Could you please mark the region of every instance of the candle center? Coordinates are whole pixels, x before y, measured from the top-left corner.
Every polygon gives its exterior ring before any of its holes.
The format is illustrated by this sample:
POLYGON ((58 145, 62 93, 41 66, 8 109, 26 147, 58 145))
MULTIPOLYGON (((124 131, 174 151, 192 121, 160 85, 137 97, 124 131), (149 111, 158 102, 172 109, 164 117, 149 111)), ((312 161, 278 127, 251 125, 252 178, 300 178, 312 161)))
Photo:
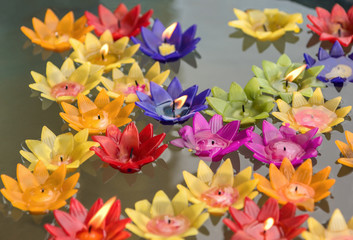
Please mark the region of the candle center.
POLYGON ((172 101, 168 101, 161 104, 156 107, 156 111, 160 117, 161 116, 167 118, 179 118, 189 113, 190 109, 190 107, 185 104, 185 103, 187 99, 187 95, 184 95, 172 101))
POLYGON ((105 239, 104 233, 103 230, 99 229, 92 229, 90 226, 89 228, 81 231, 76 234, 76 238, 74 239, 83 240, 101 240, 105 239))
POLYGON ((239 193, 237 189, 230 186, 224 186, 222 187, 214 187, 205 192, 201 194, 201 200, 207 204, 207 205, 212 207, 223 208, 228 207, 235 203, 239 197, 239 193))
POLYGON ((106 128, 111 122, 109 117, 109 113, 105 111, 101 110, 95 110, 82 114, 82 121, 81 123, 87 128, 106 129, 106 128))
POLYGON ((324 239, 331 240, 353 240, 353 230, 349 229, 346 230, 337 232, 335 232, 326 230, 325 235, 326 238, 324 239))
POLYGON ((63 154, 58 154, 52 158, 51 164, 53 164, 59 166, 63 164, 70 164, 72 161, 71 156, 67 156, 63 154))
POLYGON ((218 148, 224 149, 225 148, 229 145, 229 141, 225 139, 224 139, 217 135, 210 132, 212 131, 209 130, 204 130, 195 134, 196 149, 194 149, 202 155, 202 152, 205 152, 208 156, 208 152, 218 148))
POLYGON ((290 183, 290 184, 284 187, 283 192, 286 198, 291 202, 297 203, 306 201, 306 200, 314 198, 315 193, 314 189, 307 185, 300 183, 290 183))
POLYGON ((175 235, 179 235, 184 233, 189 229, 190 225, 190 221, 185 217, 180 215, 179 216, 161 215, 163 216, 158 216, 152 219, 147 223, 146 227, 148 231, 149 232, 156 235, 165 237, 169 237, 175 235))
POLYGON ((147 79, 144 79, 142 84, 136 81, 136 80, 133 82, 129 81, 128 83, 127 79, 121 79, 121 81, 115 83, 114 88, 114 92, 116 92, 125 96, 127 96, 130 94, 135 94, 136 92, 137 91, 142 92, 148 95, 150 95, 147 85, 148 81, 147 79))
POLYGON ((75 97, 81 92, 84 90, 84 86, 78 83, 72 82, 64 82, 57 84, 51 88, 51 96, 54 96, 52 97, 57 98, 63 96, 71 96, 75 97))
POLYGON ((311 107, 306 107, 294 108, 292 109, 292 113, 296 122, 300 125, 311 129, 314 128, 318 128, 322 130, 329 126, 329 125, 333 120, 337 118, 337 115, 333 112, 322 106, 317 106, 315 105, 311 107))
POLYGON ((119 61, 121 56, 117 54, 114 54, 110 51, 108 50, 110 49, 108 44, 104 44, 99 51, 94 52, 86 56, 87 60, 93 64, 106 66, 116 62, 119 61))
POLYGON ((305 150, 298 144, 287 139, 282 139, 284 140, 274 140, 268 144, 265 148, 265 152, 268 154, 267 158, 271 159, 273 161, 278 162, 282 162, 283 158, 287 158, 291 161, 295 159, 301 158, 305 153, 305 150))
POLYGON ((249 236, 254 237, 250 239, 263 240, 280 240, 281 238, 281 232, 277 226, 275 225, 271 226, 270 228, 266 229, 265 223, 256 220, 244 226, 243 227, 243 231, 249 236))
POLYGON ((343 64, 338 64, 337 66, 333 67, 329 73, 325 74, 325 78, 329 79, 333 79, 339 77, 345 79, 351 76, 352 74, 352 68, 350 66, 343 64))
POLYGON ((175 45, 167 43, 163 43, 158 47, 159 49, 159 53, 163 56, 164 56, 174 53, 176 51, 175 46, 175 45))
POLYGON ((32 206, 43 206, 43 204, 49 204, 55 202, 58 198, 60 194, 59 190, 55 190, 49 186, 47 186, 42 185, 37 187, 31 188, 25 191, 23 195, 23 198, 28 200, 28 204, 32 206))

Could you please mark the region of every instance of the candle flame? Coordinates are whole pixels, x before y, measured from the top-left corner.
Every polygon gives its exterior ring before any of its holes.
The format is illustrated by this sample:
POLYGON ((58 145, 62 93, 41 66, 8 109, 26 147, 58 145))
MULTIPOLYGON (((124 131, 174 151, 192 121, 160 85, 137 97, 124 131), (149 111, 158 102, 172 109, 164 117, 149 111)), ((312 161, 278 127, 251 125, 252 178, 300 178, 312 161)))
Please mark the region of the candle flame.
POLYGON ((162 38, 163 40, 166 39, 170 39, 170 38, 172 35, 177 25, 177 22, 174 23, 170 25, 170 26, 166 28, 162 34, 162 38))
POLYGON ((100 50, 100 54, 103 56, 106 56, 108 54, 109 50, 109 46, 106 42, 101 48, 100 50))
POLYGON ((185 102, 187 99, 187 95, 184 95, 174 100, 175 107, 176 109, 180 109, 185 103, 185 102))
POLYGON ((88 224, 90 226, 97 229, 101 228, 109 211, 114 203, 116 199, 116 197, 112 197, 102 206, 90 220, 88 224))
POLYGON ((266 219, 264 223, 264 231, 266 231, 270 229, 274 224, 274 220, 271 216, 270 218, 266 219))
POLYGON ((285 78, 285 80, 291 82, 297 78, 305 69, 308 66, 305 64, 293 70, 289 73, 287 75, 285 78))

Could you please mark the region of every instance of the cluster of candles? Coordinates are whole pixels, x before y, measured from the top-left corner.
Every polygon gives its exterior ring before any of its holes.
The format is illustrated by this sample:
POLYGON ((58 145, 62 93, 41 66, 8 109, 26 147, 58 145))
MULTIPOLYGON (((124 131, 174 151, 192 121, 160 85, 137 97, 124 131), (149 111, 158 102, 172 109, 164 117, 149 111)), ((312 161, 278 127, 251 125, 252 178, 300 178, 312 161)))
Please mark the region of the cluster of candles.
MULTIPOLYGON (((33 42, 48 50, 59 52, 74 49, 60 68, 48 61, 45 76, 32 70, 31 74, 35 82, 29 87, 41 92, 41 97, 60 103, 63 110, 60 115, 77 134, 65 133, 57 136, 47 127, 43 127, 40 140, 26 140, 27 150, 20 150, 21 155, 31 163, 28 168, 18 163, 16 180, 6 175, 0 175, 5 187, 0 191, 15 207, 33 214, 43 214, 53 210, 58 226, 46 224, 45 228, 52 235, 52 239, 126 239, 131 235, 125 228, 145 239, 179 239, 198 234, 197 230, 211 215, 223 215, 228 211, 235 221, 225 218, 224 223, 234 232, 233 239, 292 239, 301 234, 306 239, 353 239, 352 219, 347 226, 340 211, 336 209, 326 229, 315 219, 309 217, 309 230, 300 227, 308 218, 308 214, 296 216, 296 208, 314 212, 315 203, 330 195, 329 190, 336 181, 328 178, 331 168, 327 167, 314 174, 310 158, 318 156, 317 148, 322 142, 322 137, 317 134, 331 132, 333 126, 340 124, 351 110, 351 106, 339 107, 341 96, 325 102, 321 89, 328 83, 341 85, 352 80, 353 66, 352 54, 346 57, 341 45, 347 46, 351 43, 353 34, 349 26, 351 19, 339 5, 335 5, 331 13, 317 7, 318 17, 308 16, 314 25, 308 27, 321 36, 321 40, 334 41, 330 54, 320 47, 317 60, 304 53, 305 63, 293 63, 284 53, 276 63, 264 60, 261 67, 253 66, 254 77, 243 88, 235 82, 231 84, 229 92, 217 87, 205 90, 198 94, 198 86, 194 85, 184 90, 176 76, 165 89, 162 85, 168 77, 169 70, 161 71, 160 63, 176 61, 194 50, 201 38, 195 38, 196 26, 192 26, 183 32, 179 23, 173 23, 167 28, 156 18, 152 28, 148 28, 153 11, 149 10, 141 16, 139 4, 129 11, 124 4, 120 4, 113 13, 101 4, 98 9, 98 17, 89 12, 75 22, 71 11, 60 20, 51 10, 47 10, 44 23, 33 17, 34 31, 24 26, 20 29, 33 42), (99 198, 89 211, 75 198, 71 199, 69 213, 59 210, 78 190, 74 188, 79 178, 79 172, 65 179, 67 170, 75 171, 88 159, 95 154, 112 167, 123 173, 137 173, 143 166, 156 160, 169 145, 162 143, 166 134, 153 135, 153 125, 149 124, 139 132, 130 115, 136 105, 143 110, 146 116, 154 118, 162 124, 181 124, 193 117, 193 126, 185 125, 179 131, 180 138, 170 141, 172 145, 190 150, 201 159, 209 161, 221 161, 224 156, 244 145, 254 153, 253 157, 269 165, 269 179, 256 173, 253 179, 251 166, 235 174, 230 159, 224 160, 215 174, 204 161, 200 160, 196 176, 184 170, 183 174, 186 185, 177 185, 179 191, 172 200, 162 191, 157 192, 151 204, 147 199, 136 202, 135 209, 125 209, 128 218, 120 219, 121 202, 114 197, 105 202, 99 198), (279 111, 271 114, 284 122, 280 129, 264 120, 261 135, 255 133, 253 124, 259 120, 268 118, 275 105, 275 100, 279 111), (138 50, 156 61, 144 74, 133 56, 138 50), (261 208, 252 200, 261 192, 270 198, 261 208), (87 96, 93 88, 99 91, 94 101, 87 96), (201 113, 202 110, 213 117, 208 122, 201 113), (127 74, 122 71, 128 64, 131 68, 127 74), (207 110, 206 100, 212 108, 207 110), (128 124, 122 131, 118 128, 128 124), (142 39, 135 37, 141 33, 142 39), (96 35, 89 33, 94 29, 96 35), (135 44, 129 45, 129 39, 135 44)), ((301 14, 289 14, 273 9, 242 11, 234 8, 237 19, 228 24, 262 41, 273 41, 283 36, 286 31, 299 32, 300 28, 295 24, 303 22, 301 14)), ((347 144, 340 141, 335 142, 344 156, 337 161, 353 168, 353 133, 346 131, 347 144)))

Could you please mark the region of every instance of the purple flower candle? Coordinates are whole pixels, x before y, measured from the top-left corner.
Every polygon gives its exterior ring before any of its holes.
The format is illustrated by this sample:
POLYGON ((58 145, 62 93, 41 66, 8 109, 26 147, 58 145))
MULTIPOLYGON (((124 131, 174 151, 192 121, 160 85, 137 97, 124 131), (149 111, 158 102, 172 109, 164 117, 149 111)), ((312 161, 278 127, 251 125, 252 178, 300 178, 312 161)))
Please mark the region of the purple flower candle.
POLYGON ((319 48, 318 55, 318 59, 317 61, 312 57, 308 54, 305 53, 304 56, 306 62, 309 68, 322 65, 324 66, 324 69, 318 74, 317 79, 318 79, 324 82, 330 82, 336 85, 341 85, 347 81, 353 82, 353 54, 350 54, 347 58, 339 42, 336 41, 328 54, 323 48, 319 48))
POLYGON ((297 134, 296 131, 287 126, 281 126, 279 130, 275 126, 264 120, 263 123, 263 137, 256 133, 251 132, 252 140, 244 145, 254 152, 253 157, 260 161, 270 164, 271 162, 277 166, 280 166, 283 158, 288 158, 294 166, 301 164, 305 159, 318 156, 316 148, 322 143, 322 136, 314 137, 319 129, 317 128, 312 129, 304 134, 297 134))
POLYGON ((136 44, 140 44, 140 50, 145 54, 155 60, 163 63, 175 61, 185 56, 195 49, 197 44, 200 40, 200 38, 195 38, 196 29, 197 29, 196 25, 193 25, 190 27, 183 33, 180 25, 177 21, 165 29, 164 25, 157 19, 156 19, 151 30, 142 26, 141 30, 141 34, 143 41, 131 36, 131 40, 136 44))
POLYGON ((251 139, 251 134, 254 128, 255 127, 250 127, 242 131, 238 132, 240 125, 240 121, 233 121, 223 126, 223 120, 221 115, 215 114, 208 123, 206 119, 199 113, 195 113, 193 120, 193 127, 189 126, 185 126, 179 130, 180 139, 171 140, 171 144, 181 148, 187 148, 191 151, 195 151, 195 154, 204 160, 213 161, 219 161, 227 154, 237 150, 242 145, 251 139))

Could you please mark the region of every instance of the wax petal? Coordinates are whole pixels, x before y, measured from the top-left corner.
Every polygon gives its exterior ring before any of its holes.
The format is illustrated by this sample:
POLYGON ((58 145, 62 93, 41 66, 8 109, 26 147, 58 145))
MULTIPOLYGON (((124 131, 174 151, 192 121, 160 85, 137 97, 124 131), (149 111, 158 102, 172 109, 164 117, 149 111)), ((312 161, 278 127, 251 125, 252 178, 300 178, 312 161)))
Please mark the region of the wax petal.
POLYGON ((155 217, 166 215, 174 216, 174 212, 172 204, 170 200, 166 194, 162 191, 158 191, 155 195, 155 196, 152 202, 151 209, 151 216, 152 218, 155 217))
POLYGON ((262 222, 267 220, 269 217, 273 218, 274 222, 277 222, 279 219, 279 210, 278 203, 275 199, 271 198, 269 199, 268 199, 262 207, 257 217, 258 220, 262 222))
POLYGON ((185 171, 183 171, 183 174, 185 182, 188 187, 193 195, 194 195, 198 198, 203 193, 209 189, 209 187, 198 178, 191 174, 185 171))
POLYGON ((169 101, 173 101, 173 100, 169 94, 168 93, 168 92, 163 89, 163 88, 156 84, 152 82, 150 83, 151 87, 151 93, 153 100, 154 101, 156 105, 158 105, 165 102, 169 101))
POLYGON ((270 164, 270 169, 269 174, 271 181, 271 185, 273 188, 273 189, 277 190, 284 186, 288 184, 289 182, 286 177, 282 174, 274 164, 270 164))

